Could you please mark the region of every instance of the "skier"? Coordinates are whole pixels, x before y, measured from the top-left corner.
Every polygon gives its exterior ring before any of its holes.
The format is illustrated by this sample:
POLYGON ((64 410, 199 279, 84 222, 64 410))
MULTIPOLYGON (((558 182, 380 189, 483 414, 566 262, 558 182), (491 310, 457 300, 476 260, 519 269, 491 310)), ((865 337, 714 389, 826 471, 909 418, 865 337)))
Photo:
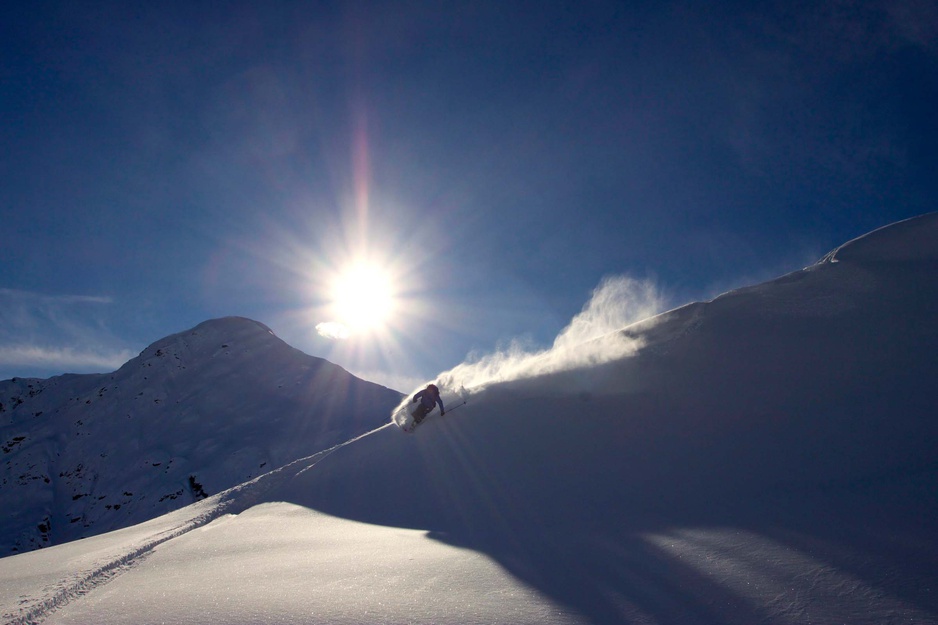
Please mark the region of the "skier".
POLYGON ((428 413, 433 410, 436 405, 439 404, 441 417, 445 414, 444 406, 437 386, 433 384, 429 384, 425 389, 416 393, 412 400, 412 403, 421 402, 412 413, 415 423, 415 425, 421 423, 428 413))

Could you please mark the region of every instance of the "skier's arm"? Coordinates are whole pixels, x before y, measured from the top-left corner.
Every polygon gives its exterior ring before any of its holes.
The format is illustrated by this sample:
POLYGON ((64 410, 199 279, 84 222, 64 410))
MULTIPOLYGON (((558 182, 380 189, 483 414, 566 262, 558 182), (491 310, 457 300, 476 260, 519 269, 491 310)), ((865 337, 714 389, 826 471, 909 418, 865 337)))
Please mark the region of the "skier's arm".
POLYGON ((437 400, 438 403, 440 408, 440 412, 441 416, 445 414, 445 410, 443 402, 441 397, 438 397, 437 400))
POLYGON ((412 403, 416 403, 424 394, 426 390, 422 390, 417 393, 413 396, 412 403))

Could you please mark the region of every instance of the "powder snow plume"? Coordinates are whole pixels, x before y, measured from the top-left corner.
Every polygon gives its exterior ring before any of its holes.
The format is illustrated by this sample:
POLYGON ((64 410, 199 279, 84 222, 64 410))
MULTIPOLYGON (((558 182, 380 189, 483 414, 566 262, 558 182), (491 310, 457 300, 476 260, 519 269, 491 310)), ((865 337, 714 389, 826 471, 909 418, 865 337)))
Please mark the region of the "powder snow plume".
MULTIPOLYGON (((438 376, 436 383, 441 389, 444 400, 452 401, 482 390, 490 384, 511 381, 601 364, 631 355, 641 347, 641 341, 627 336, 619 331, 636 322, 654 316, 666 307, 666 300, 652 281, 635 279, 625 276, 606 277, 595 289, 589 301, 584 307, 558 335, 549 349, 531 350, 517 340, 491 354, 473 358, 438 376)), ((406 410, 413 394, 412 392, 393 413, 392 419, 400 424, 406 419, 406 410)))

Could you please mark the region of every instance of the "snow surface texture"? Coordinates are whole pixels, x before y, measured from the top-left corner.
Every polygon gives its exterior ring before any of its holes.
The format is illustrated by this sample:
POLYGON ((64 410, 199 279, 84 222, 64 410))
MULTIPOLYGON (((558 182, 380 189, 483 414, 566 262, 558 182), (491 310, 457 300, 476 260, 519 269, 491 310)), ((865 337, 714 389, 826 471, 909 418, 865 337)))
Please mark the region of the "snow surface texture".
POLYGON ((8 511, 0 521, 0 553, 20 552, 60 543, 142 522, 236 485, 299 457, 334 445, 386 422, 387 411, 400 400, 400 393, 355 378, 337 366, 289 347, 261 323, 234 317, 206 322, 195 328, 157 341, 113 374, 60 376, 46 380, 18 379, 0 382, 0 509, 8 511))
POLYGON ((144 525, 0 560, 0 612, 10 623, 489 623, 938 623, 938 461, 935 457, 938 360, 938 213, 877 231, 843 246, 817 264, 776 280, 672 311, 595 340, 637 344, 626 356, 566 367, 558 360, 547 373, 461 377, 458 369, 440 376, 447 400, 457 388, 469 402, 451 415, 431 417, 411 436, 390 424, 144 525))

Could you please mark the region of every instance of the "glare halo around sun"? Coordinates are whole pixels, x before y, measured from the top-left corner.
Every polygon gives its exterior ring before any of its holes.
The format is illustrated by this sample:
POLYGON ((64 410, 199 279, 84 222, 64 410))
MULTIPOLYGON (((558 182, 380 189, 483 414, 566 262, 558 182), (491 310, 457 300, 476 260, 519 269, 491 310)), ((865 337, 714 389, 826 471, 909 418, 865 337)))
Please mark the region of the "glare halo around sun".
POLYGON ((395 290, 392 279, 386 271, 376 265, 365 263, 356 263, 338 274, 333 280, 331 291, 332 308, 337 322, 346 327, 349 334, 358 334, 376 330, 388 323, 395 307, 395 290))

